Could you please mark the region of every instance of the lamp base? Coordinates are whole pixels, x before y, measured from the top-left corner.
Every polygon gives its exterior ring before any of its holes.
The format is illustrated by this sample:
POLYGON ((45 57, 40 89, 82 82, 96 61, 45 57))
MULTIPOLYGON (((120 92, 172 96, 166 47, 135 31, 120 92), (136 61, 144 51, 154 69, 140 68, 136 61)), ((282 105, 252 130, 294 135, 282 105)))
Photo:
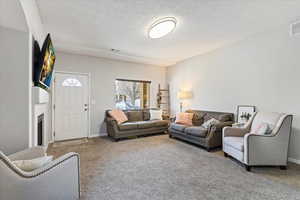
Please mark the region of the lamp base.
POLYGON ((182 112, 183 104, 183 102, 180 102, 180 112, 182 112))

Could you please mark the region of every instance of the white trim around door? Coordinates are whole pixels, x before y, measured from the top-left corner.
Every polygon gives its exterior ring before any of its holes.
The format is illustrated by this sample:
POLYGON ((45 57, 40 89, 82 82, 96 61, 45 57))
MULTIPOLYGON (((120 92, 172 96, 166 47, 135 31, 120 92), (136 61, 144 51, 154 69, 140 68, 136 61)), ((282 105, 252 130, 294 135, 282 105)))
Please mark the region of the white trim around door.
POLYGON ((91 74, 89 73, 74 72, 60 71, 55 71, 53 72, 54 76, 54 82, 52 85, 52 91, 51 105, 52 123, 52 132, 51 130, 52 136, 52 141, 50 142, 55 142, 55 120, 55 88, 56 74, 63 74, 78 75, 82 75, 87 76, 88 80, 88 105, 87 116, 88 114, 87 121, 87 133, 86 137, 92 137, 91 134, 91 110, 93 109, 91 103, 91 74))

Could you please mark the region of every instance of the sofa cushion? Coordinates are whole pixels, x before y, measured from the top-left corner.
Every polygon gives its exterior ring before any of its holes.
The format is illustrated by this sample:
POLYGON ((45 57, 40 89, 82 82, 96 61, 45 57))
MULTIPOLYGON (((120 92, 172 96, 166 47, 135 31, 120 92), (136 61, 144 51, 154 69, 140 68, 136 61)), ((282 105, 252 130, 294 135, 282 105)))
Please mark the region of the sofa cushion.
POLYGON ((137 123, 139 129, 151 128, 160 127, 164 127, 168 126, 168 121, 164 120, 152 120, 148 121, 141 121, 137 123))
POLYGON ((159 127, 168 126, 169 124, 170 123, 166 120, 153 120, 154 124, 155 122, 155 127, 159 127))
POLYGON ((134 122, 127 122, 119 125, 119 129, 122 131, 136 129, 138 128, 138 123, 134 122))
POLYGON ((143 113, 143 111, 127 111, 126 114, 128 118, 129 123, 130 122, 139 121, 143 121, 143 116, 144 118, 143 113))
POLYGON ((190 127, 185 128, 185 130, 183 131, 189 135, 200 137, 206 137, 208 132, 209 131, 205 128, 201 126, 194 126, 190 127))
POLYGON ((244 137, 224 137, 223 140, 224 140, 223 143, 230 146, 235 149, 239 151, 244 152, 244 137))
POLYGON ((170 128, 175 130, 178 131, 184 132, 184 129, 188 126, 180 124, 172 123, 170 126, 170 128))

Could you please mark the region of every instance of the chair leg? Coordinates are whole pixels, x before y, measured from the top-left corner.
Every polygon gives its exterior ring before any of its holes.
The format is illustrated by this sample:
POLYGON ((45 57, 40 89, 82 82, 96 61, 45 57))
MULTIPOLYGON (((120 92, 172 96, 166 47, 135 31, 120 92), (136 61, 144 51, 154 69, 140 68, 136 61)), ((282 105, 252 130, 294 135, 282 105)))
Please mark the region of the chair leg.
POLYGON ((225 151, 224 153, 224 157, 228 157, 228 155, 225 151))
POLYGON ((169 138, 172 138, 173 137, 170 133, 169 136, 169 138))
POLYGON ((251 170, 251 166, 245 164, 245 167, 246 171, 250 172, 251 170))
POLYGON ((280 169, 283 170, 287 170, 287 166, 280 166, 280 169))

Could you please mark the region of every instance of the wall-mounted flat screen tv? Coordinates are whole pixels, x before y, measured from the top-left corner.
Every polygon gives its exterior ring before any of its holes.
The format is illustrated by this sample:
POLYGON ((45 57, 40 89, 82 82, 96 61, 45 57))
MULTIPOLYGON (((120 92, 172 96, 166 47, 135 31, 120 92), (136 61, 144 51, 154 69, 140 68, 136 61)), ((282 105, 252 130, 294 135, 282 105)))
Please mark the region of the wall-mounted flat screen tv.
POLYGON ((54 68, 55 58, 56 60, 55 52, 51 39, 50 34, 48 34, 43 44, 43 45, 40 56, 40 63, 38 68, 36 71, 37 79, 39 80, 35 80, 38 82, 37 85, 43 86, 47 88, 49 88, 51 84, 53 70, 54 68))

